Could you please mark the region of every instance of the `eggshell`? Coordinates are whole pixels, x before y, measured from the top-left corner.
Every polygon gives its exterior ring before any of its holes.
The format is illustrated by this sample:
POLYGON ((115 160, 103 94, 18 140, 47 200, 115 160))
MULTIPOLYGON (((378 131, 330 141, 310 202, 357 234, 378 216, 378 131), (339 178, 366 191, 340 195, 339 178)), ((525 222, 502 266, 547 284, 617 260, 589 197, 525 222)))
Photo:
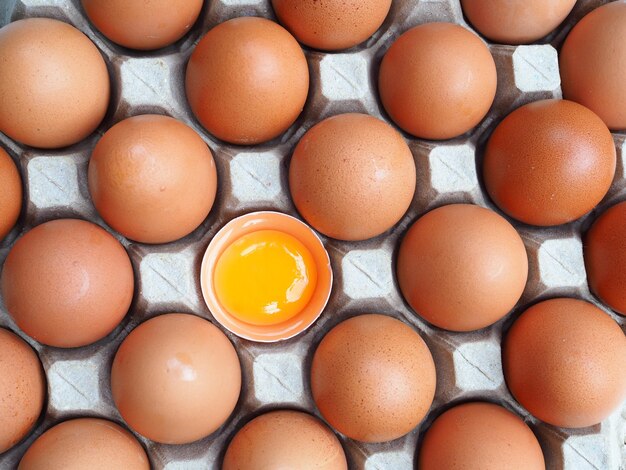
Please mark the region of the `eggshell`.
POLYGON ((487 113, 495 97, 497 78, 495 63, 488 48, 477 35, 458 25, 449 23, 428 23, 414 27, 400 36, 391 46, 383 58, 380 68, 378 87, 383 106, 394 122, 407 132, 419 138, 434 139, 447 139, 463 134, 477 125, 487 113))
POLYGON ((106 64, 97 48, 82 32, 70 25, 56 20, 44 18, 30 18, 13 22, 0 29, 0 55, 2 62, 0 69, 0 130, 12 139, 34 147, 55 148, 71 145, 83 139, 93 132, 103 119, 109 102, 110 86, 106 64))
POLYGON ((240 17, 221 23, 208 32, 197 45, 188 63, 186 74, 186 93, 191 109, 200 122, 211 134, 230 143, 250 145, 268 141, 280 135, 292 125, 304 107, 309 87, 309 73, 306 59, 297 41, 284 28, 267 19, 255 17, 240 17))
POLYGON ((560 25, 574 7, 577 0, 461 0, 463 11, 471 24, 482 34, 493 41, 508 44, 527 44, 538 40, 549 34, 560 25))
POLYGON ((338 431, 353 439, 364 442, 381 442, 393 440, 410 432, 425 416, 434 398, 436 383, 436 370, 430 351, 418 333, 401 321, 384 315, 368 314, 351 318, 334 327, 321 341, 314 355, 311 368, 311 389, 314 400, 323 417, 338 431))
POLYGON ((385 122, 368 115, 351 113, 334 116, 317 124, 306 133, 295 148, 289 168, 289 181, 292 198, 299 212, 314 228, 328 236, 343 240, 364 240, 381 234, 397 223, 409 207, 415 191, 416 181, 416 170, 412 153, 400 134, 385 122))
POLYGON ((614 1, 606 4, 594 10, 577 23, 568 36, 560 52, 560 70, 564 97, 585 105, 599 115, 610 129, 615 130, 626 129, 626 54, 626 1, 614 1))
POLYGON ((80 418, 63 422, 46 431, 34 442, 23 457, 17 470, 108 470, 113 469, 136 470, 150 470, 150 465, 145 451, 133 435, 118 425, 108 420, 92 418, 80 418))
POLYGON ((288 410, 279 410, 260 415, 245 425, 234 437, 226 450, 222 470, 292 469, 307 470, 348 470, 346 457, 340 442, 329 428, 316 418, 306 413, 288 410))
POLYGON ((398 254, 397 273, 400 288, 409 305, 423 318, 438 327, 454 331, 468 331, 480 329, 492 324, 507 314, 516 304, 524 290, 528 275, 528 259, 522 239, 510 223, 493 211, 477 206, 466 204, 454 204, 435 209, 418 219, 411 227, 402 241, 398 254))
POLYGON ((1 285, 3 298, 8 311, 19 327, 27 334, 41 343, 58 347, 78 347, 95 342, 110 333, 120 322, 127 312, 131 302, 134 288, 133 271, 129 257, 121 244, 105 230, 90 222, 72 219, 60 219, 44 223, 32 229, 16 242, 6 259, 2 272, 1 285))
POLYGON ((279 20, 301 43, 317 49, 332 51, 350 48, 368 39, 383 23, 391 7, 391 0, 303 0, 296 2, 289 0, 272 0, 272 5, 279 20))
POLYGON ((603 199, 612 183, 616 166, 616 150, 611 134, 600 118, 588 109, 574 102, 563 100, 543 100, 530 103, 515 110, 499 124, 489 139, 484 155, 483 172, 486 189, 493 200, 508 215, 528 224, 543 226, 557 225, 573 221, 590 211, 603 199))
POLYGON ((622 315, 626 315, 626 202, 622 202, 610 208, 597 218, 585 236, 584 253, 585 264, 590 288, 605 304, 622 315))
POLYGON ((181 122, 167 116, 151 115, 140 115, 123 120, 107 131, 95 147, 90 161, 88 174, 90 191, 95 207, 107 224, 127 238, 146 243, 165 243, 181 238, 196 229, 207 216, 214 202, 217 188, 217 176, 212 153, 199 135, 192 129, 181 122))
POLYGON ((39 358, 26 342, 10 331, 0 328, 0 424, 0 454, 6 451, 25 437, 30 431, 42 412, 45 396, 45 376, 39 358))
POLYGON ((233 219, 221 228, 211 240, 202 259, 200 274, 200 281, 203 297, 214 319, 222 326, 241 338, 259 342, 274 342, 289 339, 301 333, 314 323, 324 310, 330 296, 333 282, 333 274, 329 256, 322 242, 313 230, 299 219, 283 213, 268 211, 260 211, 246 214, 233 219), (292 236, 302 243, 310 252, 316 265, 317 275, 315 291, 305 308, 295 316, 281 323, 273 325, 256 325, 240 320, 225 309, 218 300, 214 284, 214 277, 217 263, 225 249, 241 237, 259 230, 276 230, 292 236))
POLYGON ((513 325, 507 335, 503 350, 503 366, 507 384, 514 397, 534 416, 550 424, 568 428, 577 428, 595 425, 606 418, 621 405, 626 395, 626 337, 616 322, 601 310, 586 301, 567 298, 559 298, 541 302, 527 309, 513 325))
POLYGON ((241 370, 236 351, 226 336, 216 327, 202 318, 187 314, 166 314, 146 321, 133 330, 123 342, 115 355, 111 373, 111 388, 114 401, 123 418, 133 430, 153 441, 168 444, 180 444, 189 443, 207 436, 219 428, 228 418, 236 405, 241 389, 241 370))
POLYGON ((203 0, 81 0, 82 5, 89 19, 99 31, 112 41, 126 47, 142 50, 151 50, 161 48, 173 43, 185 35, 198 18, 203 4, 203 0))
POLYGON ((0 148, 0 242, 7 235, 16 223, 20 215, 22 204, 22 184, 19 172, 14 162, 7 152, 0 148))
POLYGON ((438 417, 425 434, 418 456, 418 466, 420 470, 442 470, 446 469, 465 470, 475 469, 488 470, 515 469, 536 470, 545 470, 545 463, 541 448, 531 429, 516 415, 502 407, 494 404, 481 402, 472 402, 455 406, 438 417))

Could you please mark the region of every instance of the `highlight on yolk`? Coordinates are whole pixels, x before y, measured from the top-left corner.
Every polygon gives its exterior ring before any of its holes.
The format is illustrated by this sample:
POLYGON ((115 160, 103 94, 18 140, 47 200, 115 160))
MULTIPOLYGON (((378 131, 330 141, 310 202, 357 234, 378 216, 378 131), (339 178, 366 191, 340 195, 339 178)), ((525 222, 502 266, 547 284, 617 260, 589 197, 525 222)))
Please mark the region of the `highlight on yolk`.
POLYGON ((286 321, 300 313, 308 304, 315 290, 317 282, 317 270, 314 258, 310 252, 298 239, 284 232, 273 230, 259 230, 242 236, 226 248, 217 261, 214 273, 214 288, 218 301, 229 314, 244 322, 255 325, 273 325, 286 321))

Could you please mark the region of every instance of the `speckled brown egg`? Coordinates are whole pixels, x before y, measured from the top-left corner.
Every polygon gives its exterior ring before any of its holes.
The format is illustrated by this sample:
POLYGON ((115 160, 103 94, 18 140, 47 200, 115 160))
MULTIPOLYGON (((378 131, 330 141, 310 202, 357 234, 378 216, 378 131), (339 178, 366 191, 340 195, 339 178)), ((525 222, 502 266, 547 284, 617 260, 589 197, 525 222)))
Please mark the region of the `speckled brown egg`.
POLYGON ((505 339, 503 350, 503 367, 507 384, 514 397, 534 416, 552 425, 569 428, 577 428, 595 425, 606 418, 621 405, 626 395, 626 337, 616 322, 608 315, 590 303, 580 300, 568 298, 559 298, 541 302, 527 309, 512 326, 505 339))
POLYGON ((306 470, 348 470, 346 456, 338 439, 330 429, 318 419, 306 413, 290 410, 280 410, 263 414, 248 422, 234 437, 228 446, 221 470, 293 469, 306 470))
POLYGON ((386 442, 400 437, 411 431, 424 417, 432 404, 436 386, 436 371, 430 351, 418 333, 404 323, 389 316, 368 313, 348 319, 336 326, 323 338, 314 354, 311 369, 311 389, 314 400, 323 417, 338 431, 350 438, 364 442, 386 442))
POLYGON ((560 25, 574 7, 577 0, 461 0, 463 11, 471 24, 482 34, 493 41, 506 44, 527 44, 538 40, 549 34, 560 25))
POLYGON ((151 440, 167 444, 183 444, 192 442, 209 435, 219 428, 230 416, 238 400, 241 388, 241 369, 237 353, 227 337, 213 324, 197 316, 186 314, 167 314, 150 319, 134 329, 122 343, 115 356, 111 372, 111 388, 114 401, 121 415, 132 429, 151 440))
POLYGON ((279 20, 301 43, 317 49, 333 51, 349 48, 361 43, 370 37, 383 23, 391 7, 391 0, 307 0, 295 2, 291 0, 271 0, 274 10, 279 20))
POLYGON ((150 470, 150 464, 144 449, 131 433, 111 421, 94 418, 80 418, 62 422, 49 429, 38 438, 27 451, 20 462, 18 470, 109 470, 113 469, 136 470, 150 470))
POLYGON ((612 183, 616 166, 616 150, 611 134, 600 118, 587 108, 568 100, 542 100, 525 105, 512 112, 495 129, 488 142, 484 155, 483 174, 486 188, 493 201, 508 215, 528 224, 543 226, 557 225, 573 221, 590 211, 603 199, 612 183))
POLYGON ((577 23, 567 37, 560 53, 560 71, 564 97, 587 106, 601 117, 608 127, 614 130, 626 130, 626 56, 626 1, 614 1, 606 4, 594 10, 577 23))
POLYGON ((7 235, 17 222, 21 211, 22 203, 22 183, 19 172, 13 160, 6 151, 0 148, 0 242, 7 235))
POLYGON ((478 206, 466 204, 452 204, 435 209, 421 217, 412 225, 400 245, 397 264, 397 273, 400 289, 411 308, 423 318, 434 325, 451 331, 469 331, 483 328, 499 320, 514 307, 524 290, 528 275, 528 259, 522 239, 509 222, 495 212, 478 206))
POLYGON ((29 345, 16 335, 8 330, 0 328, 0 424, 0 455, 12 447, 24 438, 30 431, 42 412, 45 395, 45 376, 39 358, 29 345))
POLYGON ((113 42, 132 49, 147 50, 162 48, 175 42, 188 32, 199 16, 204 0, 109 0, 105 1, 97 0, 81 0, 82 6, 90 20, 98 30, 113 42))
POLYGON ((0 55, 2 62, 0 69, 0 130, 12 139, 34 147, 57 148, 73 144, 83 139, 93 132, 103 119, 109 102, 110 86, 106 64, 97 48, 82 32, 70 25, 60 21, 44 18, 30 18, 13 22, 0 29, 0 55))
POLYGON ((289 32, 279 25, 267 19, 255 17, 240 17, 222 23, 210 30, 197 45, 190 58, 186 73, 186 88, 187 98, 193 112, 202 125, 212 134, 222 140, 236 144, 251 145, 271 140, 286 131, 294 122, 303 109, 307 97, 309 85, 309 74, 307 61, 298 43, 289 32))
POLYGON ((584 259, 590 288, 605 304, 622 315, 626 315, 626 202, 621 202, 608 209, 598 217, 586 234, 584 248, 584 259))
POLYGON ((435 420, 425 434, 418 455, 418 469, 423 470, 442 470, 446 469, 465 470, 477 469, 486 470, 516 469, 535 470, 542 470, 546 468, 542 450, 534 434, 521 418, 501 406, 483 402, 471 402, 455 406, 445 412, 435 420))
POLYGON ((409 207, 415 191, 416 171, 412 153, 400 134, 385 122, 368 115, 352 113, 334 116, 317 124, 306 133, 295 148, 289 168, 289 182, 292 198, 300 214, 317 230, 333 238, 344 240, 364 240, 381 234, 397 223, 409 207))
POLYGON ((16 242, 7 257, 2 271, 1 286, 3 298, 8 311, 19 327, 27 334, 39 342, 52 346, 68 348, 81 346, 95 342, 110 333, 120 322, 127 312, 133 296, 134 284, 132 265, 124 247, 111 235, 99 226, 87 221, 72 219, 60 219, 44 223, 32 229, 16 242))
POLYGON ((419 138, 440 140, 447 139, 463 134, 477 125, 487 113, 495 97, 497 78, 495 63, 488 48, 477 35, 458 25, 449 23, 427 23, 413 28, 401 35, 391 46, 383 58, 380 68, 378 87, 383 106, 393 121, 405 131, 419 138))
POLYGON ((127 238, 146 243, 166 243, 183 237, 198 227, 207 216, 215 199, 217 184, 217 176, 212 153, 200 136, 190 127, 170 117, 157 115, 140 115, 123 120, 107 131, 94 148, 88 169, 89 188, 95 207, 107 224, 127 238))

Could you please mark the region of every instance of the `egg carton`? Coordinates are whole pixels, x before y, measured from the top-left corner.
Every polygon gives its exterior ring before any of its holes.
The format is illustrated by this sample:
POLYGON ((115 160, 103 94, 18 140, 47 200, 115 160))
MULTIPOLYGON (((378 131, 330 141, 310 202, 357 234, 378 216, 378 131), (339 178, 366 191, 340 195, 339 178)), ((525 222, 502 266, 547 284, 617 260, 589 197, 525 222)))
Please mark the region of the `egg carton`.
MULTIPOLYGON (((591 301, 607 312, 626 330, 626 319, 601 306, 588 290, 580 237, 601 210, 626 197, 626 134, 613 133, 618 153, 617 173, 609 194, 595 211, 576 222, 552 228, 536 228, 510 220, 522 236, 529 256, 529 280, 521 300, 510 315, 487 329, 468 333, 451 333, 430 326, 410 310, 401 297, 394 273, 398 242, 414 220, 434 207, 462 201, 496 209, 485 193, 480 171, 484 145, 495 125, 515 107, 540 99, 561 97, 557 52, 569 30, 583 15, 606 1, 580 0, 568 18, 550 37, 533 45, 513 46, 488 44, 497 65, 498 87, 495 102, 487 117, 472 132, 445 142, 425 141, 404 135, 413 153, 417 169, 417 190, 409 211, 391 231, 373 239, 355 243, 322 238, 329 253, 335 278, 328 307, 312 327, 293 339, 268 345, 243 340, 223 330, 235 345, 242 365, 243 386, 237 407, 225 425, 209 437, 188 445, 162 445, 135 435, 147 450, 153 469, 219 469, 228 441, 252 417, 273 409, 293 408, 319 415, 311 396, 309 373, 313 352, 324 334, 344 319, 362 313, 383 313, 399 318, 418 330, 432 351, 437 371, 437 390, 433 405, 423 422, 407 436, 388 443, 364 444, 340 436, 351 469, 414 469, 420 439, 435 417, 458 401, 483 400, 499 403, 521 415, 538 437, 549 469, 573 469, 624 470, 626 459, 626 405, 599 425, 574 431, 538 422, 513 399, 506 386, 501 367, 501 339, 515 318, 528 306, 540 299, 568 295, 591 301)), ((2 305, 0 309, 0 325, 15 331, 37 350, 47 376, 47 400, 44 413, 33 432, 21 443, 0 456, 0 469, 14 469, 28 447, 44 431, 63 420, 84 416, 103 417, 125 425, 113 402, 110 387, 110 369, 115 352, 128 333, 146 319, 167 312, 191 312, 215 322, 202 299, 199 278, 201 258, 211 238, 229 219, 255 210, 275 210, 298 216, 289 194, 287 176, 290 155, 304 132, 325 117, 345 112, 364 112, 391 122, 381 106, 376 90, 378 66, 389 45, 403 32, 418 24, 436 21, 455 22, 469 29, 458 0, 395 0, 383 26, 366 43, 341 53, 326 53, 304 48, 311 73, 311 89, 303 114, 284 135, 268 143, 247 147, 230 145, 212 138, 194 119, 184 95, 185 65, 196 43, 211 27, 237 16, 261 16, 276 20, 269 0, 206 0, 199 20, 185 38, 164 49, 149 53, 127 50, 108 41, 88 22, 78 0, 1 0, 0 25, 25 17, 52 17, 71 23, 90 37, 105 57, 113 86, 109 111, 96 132, 80 143, 61 150, 39 150, 21 146, 0 133, 0 143, 19 163, 25 186, 24 210, 17 226, 0 245, 0 264, 19 235, 44 221, 65 217, 88 219, 107 228, 91 204, 87 184, 87 164, 94 145, 108 128, 126 117, 147 113, 166 114, 181 120, 197 130, 214 153, 220 182, 215 206, 200 228, 181 240, 163 245, 138 244, 113 233, 128 250, 136 276, 135 296, 127 316, 116 330, 96 344, 68 350, 42 346, 20 332, 2 305)))

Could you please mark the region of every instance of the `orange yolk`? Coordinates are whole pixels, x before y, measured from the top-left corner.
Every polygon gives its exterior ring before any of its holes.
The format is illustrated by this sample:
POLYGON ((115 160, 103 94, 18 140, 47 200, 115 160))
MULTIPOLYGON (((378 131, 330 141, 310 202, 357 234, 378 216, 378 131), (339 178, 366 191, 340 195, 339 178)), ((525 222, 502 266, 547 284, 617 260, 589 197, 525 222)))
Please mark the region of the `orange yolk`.
POLYGON ((309 250, 296 238, 286 233, 273 230, 260 230, 242 236, 225 249, 217 261, 213 279, 216 296, 223 308, 234 317, 244 322, 255 325, 274 325, 285 321, 295 316, 305 308, 314 293, 317 281, 317 271, 315 262, 309 250))

